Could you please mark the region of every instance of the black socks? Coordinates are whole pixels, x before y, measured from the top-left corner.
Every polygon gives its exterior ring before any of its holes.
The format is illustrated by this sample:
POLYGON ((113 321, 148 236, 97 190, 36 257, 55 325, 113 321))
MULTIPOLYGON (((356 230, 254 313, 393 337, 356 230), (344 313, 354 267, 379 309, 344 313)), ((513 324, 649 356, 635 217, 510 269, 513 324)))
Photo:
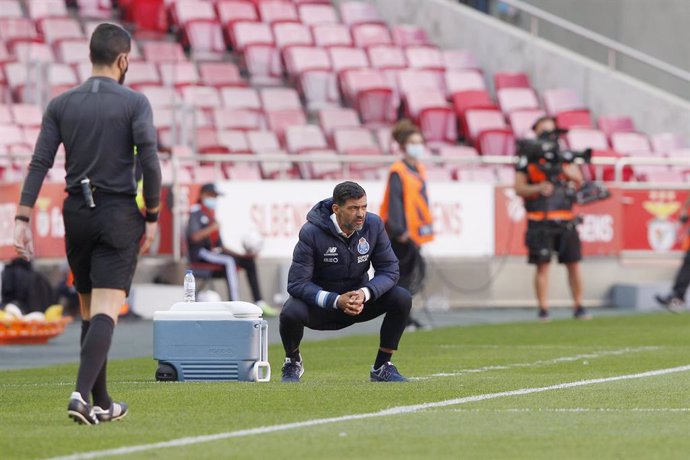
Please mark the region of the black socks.
POLYGON ((389 353, 379 350, 374 364, 374 368, 375 370, 380 368, 381 366, 390 361, 392 357, 392 353, 389 353))
POLYGON ((291 359, 292 362, 301 362, 301 357, 300 353, 299 348, 289 353, 286 353, 286 357, 290 359, 291 359))
POLYGON ((110 408, 111 400, 107 392, 106 383, 106 363, 114 329, 114 320, 105 314, 97 314, 89 321, 82 321, 80 365, 77 378, 76 390, 80 393, 84 401, 89 401, 89 393, 93 391, 93 404, 104 409, 110 408))

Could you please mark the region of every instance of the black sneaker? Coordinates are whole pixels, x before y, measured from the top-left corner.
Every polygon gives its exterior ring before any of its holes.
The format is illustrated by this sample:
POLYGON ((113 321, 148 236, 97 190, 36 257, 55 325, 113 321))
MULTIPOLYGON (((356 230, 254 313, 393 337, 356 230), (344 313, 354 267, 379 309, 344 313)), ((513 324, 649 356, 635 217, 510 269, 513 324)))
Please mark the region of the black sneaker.
POLYGON ((398 371, 396 367, 391 362, 387 362, 377 369, 372 368, 370 372, 370 381, 375 382, 406 382, 409 380, 401 375, 398 371))
POLYGON ((106 410, 98 406, 94 406, 93 411, 100 422, 105 422, 116 421, 121 419, 125 417, 128 413, 128 405, 123 402, 112 402, 110 408, 106 410))
POLYGON ((88 425, 97 425, 99 421, 94 412, 94 410, 89 407, 89 404, 84 401, 80 393, 75 391, 71 394, 68 406, 68 416, 77 423, 88 425))
POLYGON ((548 310, 539 308, 538 313, 538 320, 541 322, 549 322, 551 319, 548 310))
POLYGON ((684 300, 672 294, 665 296, 658 295, 655 295, 655 300, 664 308, 673 313, 680 313, 683 309, 685 305, 684 300))
POLYGON ((304 369, 302 361, 294 361, 291 359, 286 357, 281 371, 282 375, 282 382, 292 382, 299 383, 300 379, 304 372, 304 369))
POLYGON ((579 306, 574 310, 573 317, 574 319, 579 320, 589 320, 592 318, 591 316, 584 307, 580 306, 579 306))

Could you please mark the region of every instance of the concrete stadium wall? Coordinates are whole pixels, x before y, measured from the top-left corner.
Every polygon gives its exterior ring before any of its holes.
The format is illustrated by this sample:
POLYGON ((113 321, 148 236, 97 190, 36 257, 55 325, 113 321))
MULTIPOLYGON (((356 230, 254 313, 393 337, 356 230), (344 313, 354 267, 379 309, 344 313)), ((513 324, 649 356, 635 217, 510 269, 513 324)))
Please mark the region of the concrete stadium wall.
POLYGON ((539 91, 559 87, 571 87, 579 92, 595 115, 606 114, 627 114, 633 117, 638 128, 648 133, 672 131, 681 133, 690 140, 690 102, 619 72, 613 71, 602 65, 541 38, 536 38, 518 28, 449 0, 370 0, 379 10, 382 16, 391 23, 414 23, 425 27, 435 41, 445 48, 467 48, 474 52, 483 68, 490 75, 499 70, 519 70, 528 72, 534 85, 539 91))

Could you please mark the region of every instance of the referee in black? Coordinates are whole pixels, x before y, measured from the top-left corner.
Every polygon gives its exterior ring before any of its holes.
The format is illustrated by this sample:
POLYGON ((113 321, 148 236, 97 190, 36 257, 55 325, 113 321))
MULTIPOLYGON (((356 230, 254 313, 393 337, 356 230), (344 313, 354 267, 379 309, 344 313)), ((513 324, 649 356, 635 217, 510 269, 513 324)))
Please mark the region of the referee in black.
POLYGON ((151 106, 145 96, 123 87, 131 44, 131 36, 122 28, 112 24, 99 24, 90 39, 90 59, 92 63, 92 76, 83 84, 53 99, 45 111, 40 132, 22 191, 15 221, 14 245, 19 255, 28 260, 33 257, 33 241, 30 224, 31 212, 47 172, 52 167, 59 144, 64 144, 66 155, 66 197, 63 207, 66 253, 80 299, 82 323, 80 363, 76 384, 68 405, 68 415, 77 423, 91 425, 121 419, 127 414, 127 404, 113 402, 107 391, 106 378, 107 357, 119 310, 128 294, 139 254, 147 251, 156 234, 159 205, 161 177, 151 106), (142 215, 136 204, 135 148, 142 169, 146 215, 142 215))

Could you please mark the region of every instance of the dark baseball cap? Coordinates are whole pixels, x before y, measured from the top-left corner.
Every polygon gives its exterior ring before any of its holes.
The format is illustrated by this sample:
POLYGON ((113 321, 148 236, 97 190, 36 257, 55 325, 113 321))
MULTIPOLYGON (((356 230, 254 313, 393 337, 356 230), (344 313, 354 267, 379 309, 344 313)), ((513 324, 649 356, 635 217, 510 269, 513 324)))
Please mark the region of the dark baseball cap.
POLYGON ((207 183, 201 186, 200 193, 205 194, 213 195, 215 196, 219 196, 224 195, 216 188, 215 184, 211 183, 207 183))

